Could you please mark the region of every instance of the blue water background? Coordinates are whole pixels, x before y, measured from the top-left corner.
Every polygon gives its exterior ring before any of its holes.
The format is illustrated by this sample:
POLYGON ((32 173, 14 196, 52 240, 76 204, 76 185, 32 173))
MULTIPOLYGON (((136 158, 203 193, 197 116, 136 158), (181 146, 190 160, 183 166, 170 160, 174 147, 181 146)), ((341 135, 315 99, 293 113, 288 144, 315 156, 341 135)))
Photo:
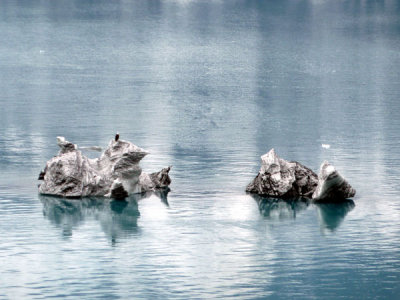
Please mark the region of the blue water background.
MULTIPOLYGON (((399 299, 400 291, 400 3, 396 1, 326 1, 322 0, 262 1, 49 1, 5 1, 0 1, 0 299, 39 299, 55 297, 77 299, 187 298, 292 299, 399 299), (106 145, 117 131, 126 139, 152 152, 142 162, 143 170, 150 172, 173 165, 171 192, 167 195, 133 196, 125 203, 96 198, 74 201, 38 196, 36 177, 47 160, 57 153, 56 136, 60 135, 81 146, 106 145), (283 158, 299 161, 317 171, 323 160, 329 160, 358 192, 353 201, 334 206, 260 199, 246 194, 245 187, 259 171, 260 156, 272 148, 283 158), (329 150, 320 144, 330 144, 329 150)), ((91 158, 98 154, 85 151, 91 158)))

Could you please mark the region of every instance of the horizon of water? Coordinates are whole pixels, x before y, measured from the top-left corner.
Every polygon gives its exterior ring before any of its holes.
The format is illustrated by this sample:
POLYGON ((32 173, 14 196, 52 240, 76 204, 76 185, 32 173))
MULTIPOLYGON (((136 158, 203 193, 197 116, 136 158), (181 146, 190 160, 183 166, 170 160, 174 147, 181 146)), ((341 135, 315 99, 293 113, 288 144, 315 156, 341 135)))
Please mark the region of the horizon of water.
MULTIPOLYGON (((400 84, 400 6, 397 1, 325 1, 321 0, 277 1, 1 1, 0 6, 0 165, 0 273, 0 299, 87 298, 94 299, 142 298, 339 299, 397 299, 400 294, 400 143, 400 84), (115 133, 151 152, 140 162, 144 171, 151 173, 171 164, 171 192, 131 196, 124 202, 101 198, 71 200, 37 195, 37 177, 47 160, 57 154, 56 136, 62 136, 79 146, 106 146, 115 133), (246 194, 245 187, 258 173, 261 156, 272 148, 284 159, 298 161, 316 171, 325 159, 332 163, 357 191, 355 198, 339 205, 310 203, 306 201, 267 199, 246 194)), ((83 150, 84 154, 94 158, 98 153, 83 150)))

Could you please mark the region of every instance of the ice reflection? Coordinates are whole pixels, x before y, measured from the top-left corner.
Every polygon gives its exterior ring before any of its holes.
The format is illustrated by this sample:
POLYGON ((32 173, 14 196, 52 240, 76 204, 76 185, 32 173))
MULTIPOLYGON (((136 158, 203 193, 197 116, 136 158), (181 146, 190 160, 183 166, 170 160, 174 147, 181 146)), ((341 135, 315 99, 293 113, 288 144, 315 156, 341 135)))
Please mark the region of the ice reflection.
POLYGON ((77 200, 61 198, 49 196, 39 195, 39 199, 43 205, 43 213, 45 217, 62 230, 63 237, 68 238, 72 236, 74 231, 88 219, 93 219, 99 221, 102 230, 110 239, 113 244, 120 238, 127 237, 139 233, 137 221, 140 216, 138 205, 138 201, 142 199, 147 198, 154 194, 161 199, 164 204, 168 205, 167 195, 169 190, 133 195, 123 201, 97 197, 84 198, 77 200))
POLYGON ((161 202, 165 204, 168 208, 169 207, 168 196, 169 191, 170 193, 170 188, 167 187, 166 189, 153 192, 152 194, 156 195, 157 197, 161 199, 161 202))
POLYGON ((309 201, 306 199, 287 199, 269 198, 263 197, 256 195, 251 196, 257 201, 260 213, 265 217, 269 219, 295 219, 297 214, 302 211, 307 209, 309 205, 309 201))
MULTIPOLYGON (((306 210, 310 205, 311 201, 307 199, 283 199, 262 197, 258 195, 250 195, 256 200, 261 215, 271 220, 275 220, 296 219, 296 216, 301 212, 306 210)), ((338 228, 346 216, 355 206, 355 202, 349 199, 339 203, 313 203, 318 213, 319 222, 323 232, 327 229, 332 232, 338 228)))
POLYGON ((354 201, 350 200, 346 200, 339 203, 325 203, 315 204, 318 212, 318 216, 321 228, 324 233, 326 229, 330 231, 335 231, 340 225, 343 221, 346 216, 355 206, 354 201))

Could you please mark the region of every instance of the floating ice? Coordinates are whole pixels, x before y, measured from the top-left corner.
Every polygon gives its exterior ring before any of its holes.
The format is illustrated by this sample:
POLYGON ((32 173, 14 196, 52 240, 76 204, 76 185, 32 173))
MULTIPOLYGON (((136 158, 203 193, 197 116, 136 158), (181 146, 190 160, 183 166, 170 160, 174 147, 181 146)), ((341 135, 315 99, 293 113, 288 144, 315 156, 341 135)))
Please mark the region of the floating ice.
POLYGON ((170 167, 165 168, 158 172, 150 174, 143 173, 139 164, 140 160, 148 154, 148 152, 127 141, 120 140, 111 140, 106 150, 101 154, 100 158, 90 159, 82 154, 78 149, 77 145, 70 143, 63 137, 57 137, 57 141, 60 148, 59 154, 48 161, 44 170, 39 174, 39 179, 44 181, 39 186, 39 193, 67 197, 103 196, 115 198, 123 198, 131 194, 145 192, 168 187, 171 181, 168 174, 170 170, 170 167))

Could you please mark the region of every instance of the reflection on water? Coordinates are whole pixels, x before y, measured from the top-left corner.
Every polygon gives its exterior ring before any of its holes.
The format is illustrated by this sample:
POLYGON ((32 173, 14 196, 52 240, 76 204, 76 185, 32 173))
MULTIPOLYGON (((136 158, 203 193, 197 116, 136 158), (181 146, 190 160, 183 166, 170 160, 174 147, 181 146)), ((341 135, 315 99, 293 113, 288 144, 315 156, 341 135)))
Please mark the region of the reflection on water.
POLYGON ((251 195, 257 201, 260 213, 265 217, 269 219, 295 219, 297 214, 302 211, 307 209, 309 205, 309 201, 306 199, 288 199, 268 198, 262 197, 258 195, 251 195))
POLYGON ((327 229, 330 231, 335 231, 343 221, 346 216, 355 206, 354 200, 346 200, 339 203, 323 203, 315 204, 318 212, 318 216, 322 230, 327 229))
POLYGON ((72 237, 73 231, 88 219, 94 219, 99 221, 103 232, 111 239, 112 243, 116 242, 117 238, 130 236, 139 232, 137 222, 140 215, 138 207, 138 201, 142 199, 147 198, 154 194, 161 199, 162 202, 168 205, 167 197, 169 190, 159 191, 153 193, 149 193, 132 195, 123 201, 97 197, 84 198, 77 200, 48 196, 39 195, 39 198, 43 205, 43 215, 47 218, 54 224, 62 229, 62 233, 64 237, 72 237))
MULTIPOLYGON (((295 219, 298 214, 299 213, 306 210, 310 205, 310 200, 301 198, 302 199, 283 199, 262 197, 258 195, 250 195, 256 200, 261 215, 271 220, 276 220, 295 219)), ((344 200, 343 202, 337 203, 316 203, 313 205, 317 208, 319 222, 322 229, 328 229, 329 231, 333 231, 338 228, 346 216, 355 206, 354 200, 344 200)))
POLYGON ((168 208, 169 207, 168 198, 168 193, 170 192, 170 188, 168 186, 167 188, 160 190, 155 191, 151 194, 157 195, 156 196, 161 199, 161 202, 165 204, 168 208))

